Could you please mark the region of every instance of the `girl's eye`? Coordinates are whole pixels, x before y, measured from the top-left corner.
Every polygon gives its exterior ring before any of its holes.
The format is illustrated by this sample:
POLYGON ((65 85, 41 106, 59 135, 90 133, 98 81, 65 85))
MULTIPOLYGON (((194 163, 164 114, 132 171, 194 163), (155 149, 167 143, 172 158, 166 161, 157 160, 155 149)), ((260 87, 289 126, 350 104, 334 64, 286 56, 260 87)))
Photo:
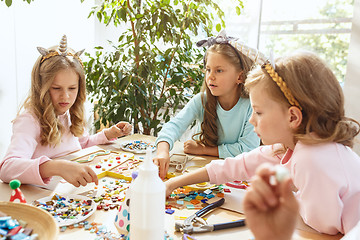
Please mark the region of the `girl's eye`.
POLYGON ((218 70, 216 71, 220 73, 224 71, 222 69, 218 69, 218 70))
POLYGON ((76 90, 76 88, 74 87, 72 88, 69 89, 71 90, 76 90))
POLYGON ((51 89, 58 90, 61 88, 55 87, 54 87, 51 89))
POLYGON ((256 115, 261 115, 261 113, 259 112, 255 112, 256 115))

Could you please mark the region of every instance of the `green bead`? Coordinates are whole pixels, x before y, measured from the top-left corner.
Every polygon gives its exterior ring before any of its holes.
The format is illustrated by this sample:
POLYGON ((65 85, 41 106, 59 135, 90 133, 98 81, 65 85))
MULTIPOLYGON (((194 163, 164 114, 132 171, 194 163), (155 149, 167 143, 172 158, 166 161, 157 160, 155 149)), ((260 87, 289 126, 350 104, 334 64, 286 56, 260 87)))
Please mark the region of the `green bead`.
POLYGON ((14 190, 15 189, 19 188, 21 184, 21 182, 17 179, 13 179, 15 180, 10 181, 9 186, 10 184, 10 188, 14 190))

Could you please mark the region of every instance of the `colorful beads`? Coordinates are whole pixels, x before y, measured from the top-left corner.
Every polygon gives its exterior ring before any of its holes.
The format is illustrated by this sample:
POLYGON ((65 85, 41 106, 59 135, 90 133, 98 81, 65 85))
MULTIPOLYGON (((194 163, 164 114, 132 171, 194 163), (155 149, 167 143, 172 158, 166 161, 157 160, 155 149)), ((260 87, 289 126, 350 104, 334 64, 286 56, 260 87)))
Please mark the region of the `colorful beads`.
POLYGON ((38 235, 39 234, 32 234, 33 230, 29 228, 26 228, 27 223, 23 221, 15 219, 11 217, 1 213, 0 216, 0 239, 12 239, 16 240, 29 239, 37 239, 38 235))
POLYGON ((46 198, 42 200, 42 199, 34 201, 33 205, 44 210, 48 211, 55 219, 59 224, 59 226, 64 226, 72 224, 82 220, 90 216, 89 214, 95 212, 95 202, 92 200, 85 197, 79 196, 72 199, 71 195, 66 197, 56 194, 50 199, 46 198))
POLYGON ((207 201, 207 200, 215 197, 214 193, 215 194, 220 194, 220 196, 223 191, 223 189, 222 185, 215 187, 211 189, 194 191, 187 188, 179 188, 173 191, 173 195, 172 193, 166 203, 166 209, 177 208, 175 209, 180 209, 180 210, 184 208, 191 209, 200 209, 204 206, 201 205, 207 201))
POLYGON ((146 149, 151 148, 153 152, 156 149, 154 145, 144 141, 140 140, 134 140, 134 141, 121 144, 121 147, 123 150, 138 153, 145 153, 146 149))

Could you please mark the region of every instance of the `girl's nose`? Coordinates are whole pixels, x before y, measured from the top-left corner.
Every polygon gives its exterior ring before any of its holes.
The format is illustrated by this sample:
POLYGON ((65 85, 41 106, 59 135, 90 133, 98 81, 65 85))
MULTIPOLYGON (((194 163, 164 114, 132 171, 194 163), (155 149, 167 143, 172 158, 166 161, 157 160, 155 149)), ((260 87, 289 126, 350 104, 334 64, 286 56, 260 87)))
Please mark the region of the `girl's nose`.
POLYGON ((210 79, 214 79, 215 76, 214 75, 213 71, 209 71, 208 74, 208 78, 210 79))
POLYGON ((62 94, 63 97, 68 98, 69 96, 70 95, 68 91, 63 91, 62 94))
POLYGON ((254 112, 250 115, 252 116, 249 118, 249 123, 253 125, 254 127, 255 125, 254 112))

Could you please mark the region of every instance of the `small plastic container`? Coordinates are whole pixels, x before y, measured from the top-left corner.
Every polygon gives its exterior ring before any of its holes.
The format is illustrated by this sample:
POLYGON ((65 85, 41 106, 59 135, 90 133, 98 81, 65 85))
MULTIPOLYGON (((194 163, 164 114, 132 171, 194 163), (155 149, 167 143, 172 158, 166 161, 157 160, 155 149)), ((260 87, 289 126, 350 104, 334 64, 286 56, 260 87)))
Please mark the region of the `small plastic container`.
POLYGON ((157 240, 164 239, 165 229, 165 187, 164 183, 160 178, 158 174, 158 167, 152 162, 152 149, 148 148, 146 152, 146 157, 144 163, 139 168, 138 176, 137 177, 130 187, 131 192, 130 209, 131 216, 130 217, 130 240, 157 240))

